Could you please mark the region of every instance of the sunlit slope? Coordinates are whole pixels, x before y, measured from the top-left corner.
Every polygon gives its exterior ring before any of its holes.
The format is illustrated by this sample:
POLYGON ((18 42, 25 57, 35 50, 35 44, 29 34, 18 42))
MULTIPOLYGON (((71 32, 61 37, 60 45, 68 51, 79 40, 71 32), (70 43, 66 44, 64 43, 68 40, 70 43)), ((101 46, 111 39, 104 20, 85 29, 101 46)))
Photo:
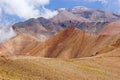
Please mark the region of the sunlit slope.
POLYGON ((17 55, 21 55, 28 54, 26 53, 35 47, 39 42, 40 44, 40 41, 36 38, 35 37, 28 34, 20 34, 18 35, 5 43, 1 45, 0 46, 0 55, 12 55, 10 56, 17 55))
POLYGON ((67 60, 63 59, 48 59, 36 57, 9 57, 11 58, 5 57, 1 57, 0 60, 0 79, 3 80, 119 80, 120 78, 120 69, 119 71, 120 65, 120 57, 116 56, 109 57, 105 57, 101 56, 103 57, 98 57, 78 59, 71 59, 67 60))
POLYGON ((94 43, 92 43, 85 48, 83 52, 82 52, 80 56, 82 55, 83 56, 88 56, 92 54, 92 56, 99 55, 100 54, 104 54, 105 52, 105 54, 109 52, 113 51, 118 48, 120 48, 119 44, 120 46, 120 34, 115 34, 117 35, 101 35, 96 39, 94 43))
POLYGON ((113 22, 104 27, 99 33, 101 35, 112 35, 120 33, 120 21, 115 21, 117 22, 113 22))

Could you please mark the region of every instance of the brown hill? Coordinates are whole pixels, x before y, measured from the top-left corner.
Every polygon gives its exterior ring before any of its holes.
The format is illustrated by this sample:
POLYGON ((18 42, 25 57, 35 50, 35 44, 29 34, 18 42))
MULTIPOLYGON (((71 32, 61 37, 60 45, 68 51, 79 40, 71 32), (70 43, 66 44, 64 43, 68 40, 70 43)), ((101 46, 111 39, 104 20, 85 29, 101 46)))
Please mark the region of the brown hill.
MULTIPOLYGON (((101 35, 96 39, 94 43, 91 44, 85 48, 82 54, 85 56, 87 56, 91 54, 93 54, 93 56, 105 53, 108 53, 113 51, 119 48, 120 48, 119 45, 120 47, 120 34, 115 34, 117 35, 101 35)), ((117 52, 120 53, 120 51, 117 52)))
POLYGON ((117 22, 113 22, 109 24, 101 30, 99 34, 102 35, 103 34, 108 35, 112 35, 120 33, 120 21, 115 21, 117 22))
POLYGON ((29 51, 33 48, 39 43, 41 42, 36 38, 30 35, 26 34, 20 34, 18 35, 5 43, 2 45, 0 45, 0 55, 6 55, 4 54, 11 55, 21 55, 28 52, 29 51))
MULTIPOLYGON (((52 58, 79 58, 95 56, 100 55, 104 53, 108 53, 117 49, 117 48, 119 49, 119 46, 120 34, 112 35, 101 35, 99 36, 92 34, 86 32, 81 30, 74 27, 68 27, 48 40, 42 43, 37 39, 30 35, 24 34, 19 35, 12 39, 7 42, 0 47, 0 50, 1 54, 5 54, 16 55, 35 56, 47 57, 52 58)), ((117 50, 118 53, 120 51, 118 50, 117 50)))
POLYGON ((33 49, 29 54, 30 55, 34 55, 38 56, 39 54, 39 56, 48 57, 63 58, 77 58, 80 54, 81 56, 81 54, 85 47, 89 45, 89 44, 93 42, 98 38, 95 35, 84 32, 86 31, 81 31, 81 30, 74 27, 69 27, 63 30, 59 33, 50 39, 45 42, 46 43, 41 44, 33 49))
POLYGON ((113 35, 101 35, 99 36, 87 33, 76 28, 72 27, 68 27, 44 43, 40 44, 28 53, 30 54, 28 55, 39 56, 45 57, 60 58, 71 58, 88 57, 95 56, 99 54, 108 52, 113 50, 117 48, 113 46, 111 46, 115 43, 120 39, 120 35, 119 34, 113 35))

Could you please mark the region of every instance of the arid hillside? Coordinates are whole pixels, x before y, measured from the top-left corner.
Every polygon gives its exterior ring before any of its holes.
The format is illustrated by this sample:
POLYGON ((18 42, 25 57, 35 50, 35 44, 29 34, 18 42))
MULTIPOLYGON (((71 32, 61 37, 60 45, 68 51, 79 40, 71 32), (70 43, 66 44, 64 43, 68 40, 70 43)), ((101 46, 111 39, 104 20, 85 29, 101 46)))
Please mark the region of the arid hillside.
POLYGON ((101 35, 112 35, 120 33, 120 21, 115 21, 117 22, 113 22, 109 24, 105 27, 98 33, 101 35))
POLYGON ((44 42, 42 42, 38 39, 30 35, 26 34, 22 34, 18 35, 4 44, 0 46, 0 52, 1 56, 3 54, 19 56, 19 55, 30 56, 36 56, 52 58, 63 58, 67 59, 72 58, 77 58, 90 57, 95 56, 109 52, 109 51, 113 51, 117 48, 119 48, 119 46, 113 46, 115 45, 119 45, 119 43, 118 43, 120 39, 120 34, 108 35, 99 35, 91 34, 74 27, 67 27, 66 29, 62 30, 62 31, 51 38, 44 42))
POLYGON ((32 50, 31 51, 29 54, 29 55, 38 56, 48 57, 57 58, 77 58, 81 53, 84 49, 87 46, 91 43, 95 41, 97 39, 96 35, 90 34, 77 28, 73 27, 69 27, 63 30, 59 33, 57 34, 53 37, 36 47, 32 50))
POLYGON ((11 56, 15 55, 13 56, 17 55, 21 55, 25 53, 27 54, 28 51, 32 49, 39 43, 40 43, 40 40, 30 35, 26 34, 20 34, 18 35, 5 43, 1 45, 0 46, 0 55, 5 55, 6 54, 11 56))
MULTIPOLYGON (((119 71, 120 65, 120 39, 110 46, 114 47, 114 49, 106 52, 106 50, 105 49, 105 54, 100 54, 96 56, 73 59, 65 59, 49 58, 45 58, 29 56, 20 56, 15 57, 11 56, 12 57, 5 56, 1 56, 0 59, 0 79, 3 80, 119 80, 120 78, 120 69, 119 71)), ((100 52, 104 52, 104 49, 103 51, 100 52)))
POLYGON ((0 60, 0 79, 3 80, 119 80, 120 78, 120 69, 119 71, 120 65, 120 56, 118 52, 117 54, 115 53, 113 52, 108 54, 109 56, 106 55, 102 56, 95 57, 89 58, 91 57, 86 58, 76 59, 51 59, 36 57, 1 57, 0 60), (115 56, 113 55, 112 54, 116 54, 115 56), (111 57, 110 55, 112 55, 111 57))
POLYGON ((89 57, 94 56, 104 53, 111 51, 119 47, 112 46, 116 43, 117 46, 117 43, 120 39, 120 34, 112 35, 99 35, 101 36, 91 34, 73 27, 69 27, 65 29, 56 35, 45 42, 39 45, 29 52, 29 55, 37 56, 57 58, 72 58, 89 57))

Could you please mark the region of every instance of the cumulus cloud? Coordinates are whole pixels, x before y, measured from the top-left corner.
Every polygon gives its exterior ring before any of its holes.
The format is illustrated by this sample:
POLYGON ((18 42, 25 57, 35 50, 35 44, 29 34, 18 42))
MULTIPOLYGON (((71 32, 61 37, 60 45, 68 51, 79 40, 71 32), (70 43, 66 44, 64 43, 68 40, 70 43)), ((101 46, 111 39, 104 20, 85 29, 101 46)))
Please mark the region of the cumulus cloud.
POLYGON ((0 26, 0 44, 3 43, 16 35, 16 34, 13 29, 12 30, 11 24, 5 24, 7 25, 0 26))
POLYGON ((47 10, 44 6, 48 4, 49 4, 50 1, 48 0, 1 0, 0 3, 0 7, 2 10, 3 11, 7 14, 12 15, 18 16, 19 18, 24 19, 34 18, 41 17, 50 18, 56 15, 57 15, 57 11, 52 11, 48 9, 47 10))

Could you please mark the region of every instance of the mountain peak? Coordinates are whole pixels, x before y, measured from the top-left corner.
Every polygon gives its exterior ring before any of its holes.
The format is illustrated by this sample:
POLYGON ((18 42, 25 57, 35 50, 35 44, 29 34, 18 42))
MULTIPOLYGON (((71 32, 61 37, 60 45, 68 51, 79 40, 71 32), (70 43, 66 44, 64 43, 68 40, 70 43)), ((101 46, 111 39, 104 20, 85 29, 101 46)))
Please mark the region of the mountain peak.
POLYGON ((77 10, 75 9, 84 10, 90 10, 90 9, 84 6, 76 6, 71 10, 77 10))
POLYGON ((57 9, 59 11, 63 11, 67 9, 65 8, 61 8, 57 9))

